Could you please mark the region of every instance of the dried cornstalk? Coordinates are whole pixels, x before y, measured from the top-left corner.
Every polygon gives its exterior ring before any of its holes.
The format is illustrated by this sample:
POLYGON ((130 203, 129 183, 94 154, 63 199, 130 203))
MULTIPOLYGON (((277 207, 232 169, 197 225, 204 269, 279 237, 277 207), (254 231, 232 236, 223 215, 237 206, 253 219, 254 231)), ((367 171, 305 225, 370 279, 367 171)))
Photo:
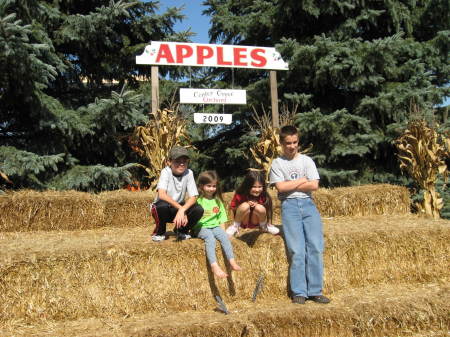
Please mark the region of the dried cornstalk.
MULTIPOLYGON (((248 125, 251 131, 259 134, 259 141, 249 149, 256 163, 266 172, 266 179, 267 181, 272 161, 281 154, 281 145, 279 137, 280 129, 273 126, 270 114, 263 109, 263 113, 259 115, 254 108, 253 118, 256 123, 256 126, 249 124, 248 125)), ((291 112, 285 106, 280 116, 280 126, 293 125, 297 107, 295 105, 291 112)))
POLYGON ((148 161, 148 166, 143 166, 147 173, 150 181, 150 188, 155 189, 157 182, 157 178, 162 170, 166 165, 168 154, 171 148, 176 145, 182 146, 190 143, 190 138, 186 131, 187 127, 187 120, 183 119, 177 112, 167 109, 152 111, 150 121, 144 126, 140 126, 136 127, 130 139, 130 144, 133 150, 148 161))
POLYGON ((11 183, 11 182, 6 174, 1 171, 0 172, 0 177, 5 181, 9 183, 11 183))
POLYGON ((400 168, 408 173, 424 191, 424 200, 420 203, 416 203, 417 208, 427 216, 436 219, 440 218, 439 212, 443 206, 443 200, 436 190, 435 185, 439 174, 443 176, 445 182, 447 181, 448 169, 445 160, 449 157, 450 151, 450 139, 448 135, 438 134, 433 127, 429 127, 424 120, 416 120, 409 123, 407 128, 402 135, 394 142, 398 150, 397 155, 400 161, 400 168))

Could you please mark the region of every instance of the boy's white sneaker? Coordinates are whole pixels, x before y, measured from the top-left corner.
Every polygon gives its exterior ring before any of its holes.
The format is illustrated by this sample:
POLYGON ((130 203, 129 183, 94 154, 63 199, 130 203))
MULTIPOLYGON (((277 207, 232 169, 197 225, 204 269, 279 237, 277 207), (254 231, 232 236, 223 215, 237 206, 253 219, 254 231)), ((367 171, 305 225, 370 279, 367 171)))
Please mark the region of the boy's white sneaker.
POLYGON ((279 234, 280 230, 275 226, 271 224, 265 224, 260 226, 261 230, 264 232, 271 233, 269 234, 275 235, 279 234))
POLYGON ((165 235, 152 235, 152 240, 155 242, 160 242, 165 240, 166 239, 165 235))
POLYGON ((233 224, 234 225, 229 226, 226 230, 227 235, 230 237, 234 236, 239 230, 239 226, 237 226, 233 224))

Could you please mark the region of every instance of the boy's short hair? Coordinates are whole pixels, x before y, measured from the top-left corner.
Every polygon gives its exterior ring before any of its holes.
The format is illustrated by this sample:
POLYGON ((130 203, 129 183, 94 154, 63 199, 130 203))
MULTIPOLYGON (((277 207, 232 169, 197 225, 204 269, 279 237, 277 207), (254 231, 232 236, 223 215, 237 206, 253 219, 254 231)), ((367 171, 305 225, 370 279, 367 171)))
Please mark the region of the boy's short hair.
POLYGON ((280 130, 280 142, 283 142, 286 137, 289 136, 297 135, 298 137, 298 131, 296 127, 291 125, 285 125, 287 126, 283 126, 280 130))
POLYGON ((170 150, 169 155, 169 160, 175 160, 181 157, 185 157, 189 158, 189 153, 186 148, 179 146, 175 146, 170 150))

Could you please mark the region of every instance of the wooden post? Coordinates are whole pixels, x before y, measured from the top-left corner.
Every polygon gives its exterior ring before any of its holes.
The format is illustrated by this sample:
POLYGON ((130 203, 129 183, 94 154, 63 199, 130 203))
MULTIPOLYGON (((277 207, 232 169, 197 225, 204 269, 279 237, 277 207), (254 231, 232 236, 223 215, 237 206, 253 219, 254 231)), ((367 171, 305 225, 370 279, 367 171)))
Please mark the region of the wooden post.
POLYGON ((276 71, 272 70, 270 72, 270 87, 271 97, 272 117, 272 123, 273 127, 275 127, 279 128, 279 117, 278 102, 277 81, 276 75, 276 71))
POLYGON ((152 113, 156 113, 156 112, 159 108, 159 81, 158 66, 152 66, 151 69, 151 109, 152 113))

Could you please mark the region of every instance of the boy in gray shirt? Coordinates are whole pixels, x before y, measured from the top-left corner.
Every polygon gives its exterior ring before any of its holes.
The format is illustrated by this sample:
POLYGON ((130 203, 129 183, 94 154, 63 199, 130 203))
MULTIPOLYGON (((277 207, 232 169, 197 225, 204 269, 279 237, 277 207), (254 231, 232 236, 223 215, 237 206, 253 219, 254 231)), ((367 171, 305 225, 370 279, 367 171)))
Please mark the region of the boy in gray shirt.
POLYGON ((152 238, 153 241, 158 242, 165 240, 166 236, 166 226, 167 222, 173 222, 175 226, 179 239, 183 240, 192 238, 189 232, 197 223, 203 214, 203 208, 196 203, 198 193, 193 173, 188 167, 189 159, 189 153, 185 148, 178 146, 174 146, 169 153, 168 165, 161 172, 157 187, 157 194, 151 208, 156 225, 152 238), (185 202, 186 193, 188 194, 188 198, 185 202))
POLYGON ((293 126, 284 126, 280 131, 280 140, 283 154, 272 162, 270 174, 270 183, 275 185, 281 204, 282 222, 285 241, 290 258, 289 279, 293 303, 304 304, 307 299, 319 303, 325 304, 331 302, 328 298, 322 295, 323 277, 323 250, 324 246, 321 220, 320 215, 311 197, 311 192, 318 189, 320 177, 314 162, 309 156, 298 153, 299 145, 298 130, 293 126))

